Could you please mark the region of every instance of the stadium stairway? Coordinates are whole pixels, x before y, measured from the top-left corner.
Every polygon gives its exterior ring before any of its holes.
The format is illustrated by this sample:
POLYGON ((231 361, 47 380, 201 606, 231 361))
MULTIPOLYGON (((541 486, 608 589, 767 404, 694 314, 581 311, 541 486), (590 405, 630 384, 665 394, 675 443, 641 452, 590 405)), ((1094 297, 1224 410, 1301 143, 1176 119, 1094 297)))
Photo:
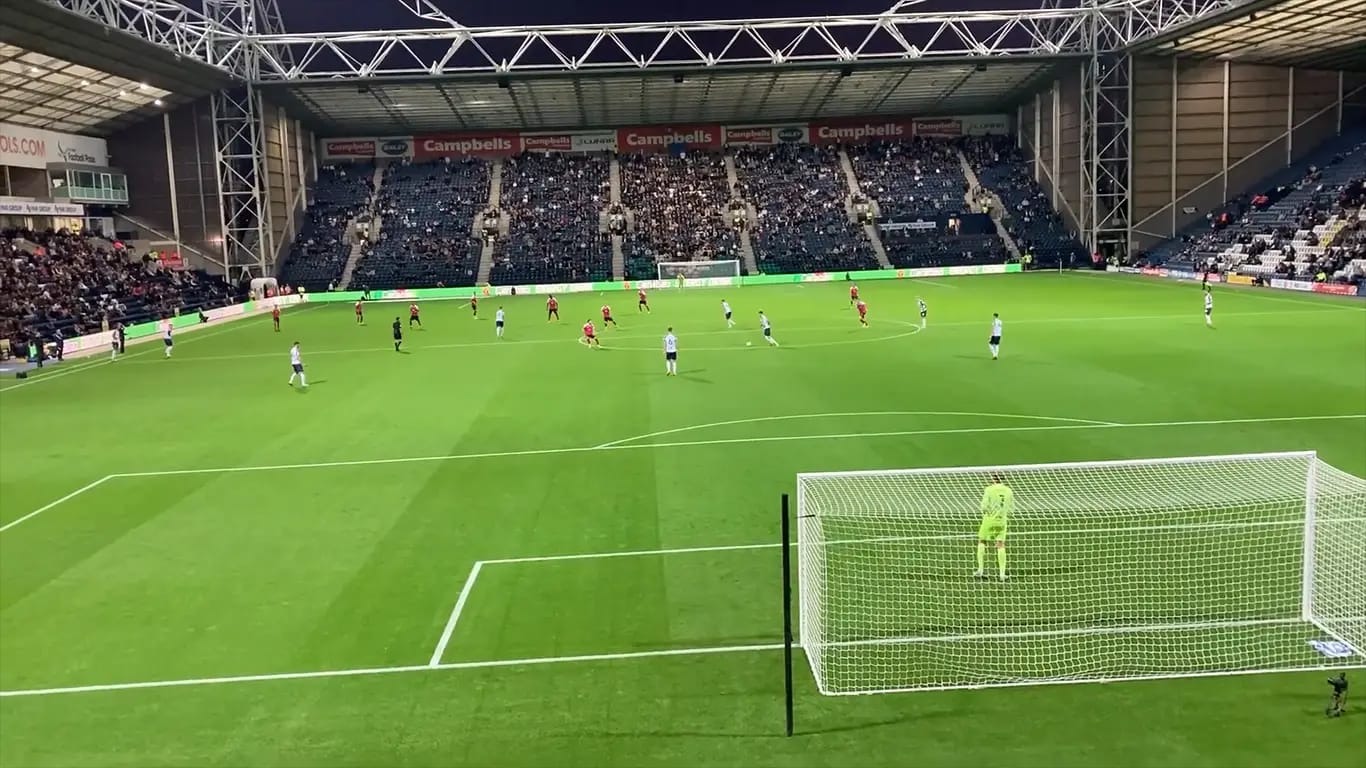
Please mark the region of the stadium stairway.
POLYGON ((609 199, 612 204, 617 205, 621 204, 621 173, 620 164, 617 156, 613 154, 610 160, 609 169, 609 199))
POLYGON ((612 280, 619 281, 625 279, 626 269, 625 265, 624 244, 624 236, 617 234, 612 234, 610 238, 612 253, 612 280))
POLYGON ((850 159, 845 149, 841 147, 838 152, 840 165, 843 171, 851 194, 861 194, 860 184, 850 159))
POLYGON ((364 246, 368 241, 354 235, 357 230, 356 220, 361 216, 368 214, 371 218, 370 241, 378 239, 382 223, 379 218, 375 203, 383 186, 385 173, 389 162, 378 162, 373 170, 371 193, 367 203, 366 210, 348 222, 346 230, 352 237, 348 257, 337 285, 349 289, 356 266, 364 254, 364 246))
POLYGON ((746 225, 740 232, 740 242, 742 258, 742 266, 746 274, 751 275, 760 274, 753 245, 752 229, 758 223, 758 213, 754 204, 748 201, 744 201, 746 213, 746 225))
POLYGON ((957 154, 964 174, 969 184, 969 190, 964 196, 969 212, 972 212, 975 204, 972 194, 972 190, 979 190, 987 194, 991 207, 991 217, 998 235, 1004 243, 1006 248, 1012 259, 1017 262, 1021 260, 1021 254, 1018 246, 1010 235, 1003 222, 1005 207, 1004 203, 994 191, 983 186, 968 160, 962 151, 958 150, 957 154))
POLYGON ((735 160, 733 154, 729 152, 725 152, 723 156, 723 161, 730 193, 733 198, 738 196, 737 191, 739 187, 738 175, 736 171, 735 160))
POLYGON ((497 159, 493 163, 491 168, 488 207, 493 208, 498 208, 501 203, 501 189, 504 165, 502 159, 497 159))
MULTIPOLYGON (((890 260, 877 229, 876 224, 870 223, 864 223, 863 229, 868 239, 874 253, 882 269, 893 269, 894 265, 890 260)), ((843 152, 841 149, 841 154, 843 157, 843 152)))

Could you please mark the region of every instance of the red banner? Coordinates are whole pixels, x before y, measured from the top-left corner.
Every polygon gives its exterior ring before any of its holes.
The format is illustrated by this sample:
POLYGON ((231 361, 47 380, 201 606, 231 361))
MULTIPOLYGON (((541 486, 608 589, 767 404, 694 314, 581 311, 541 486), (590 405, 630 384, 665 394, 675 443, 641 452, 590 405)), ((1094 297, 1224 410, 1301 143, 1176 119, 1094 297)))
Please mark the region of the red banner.
POLYGON ((721 149, 722 143, 722 130, 720 126, 712 125, 671 127, 645 126, 618 129, 617 149, 624 152, 667 151, 673 146, 680 145, 688 149, 711 150, 721 149))
POLYGON ((963 135, 963 125, 961 120, 950 118, 948 119, 927 119, 914 121, 914 135, 929 138, 956 138, 963 135))
POLYGON ((1334 283, 1315 283, 1313 287, 1314 292, 1337 295, 1355 296, 1358 293, 1356 287, 1348 284, 1334 283))
POLYGON ((805 125, 769 125, 771 126, 724 127, 724 144, 732 146, 761 146, 788 143, 806 143, 809 135, 809 127, 805 125))
POLYGON ((414 158, 419 160, 450 157, 482 156, 487 157, 501 157, 514 155, 521 147, 521 136, 517 133, 501 133, 473 134, 446 134, 419 136, 414 138, 414 158))
POLYGON ((850 143, 884 140, 894 141, 912 137, 914 133, 913 121, 891 118, 883 120, 824 122, 813 122, 810 127, 810 141, 815 144, 850 143))
POLYGON ((162 267, 168 269, 181 270, 185 268, 184 260, 178 252, 162 251, 155 254, 162 267))

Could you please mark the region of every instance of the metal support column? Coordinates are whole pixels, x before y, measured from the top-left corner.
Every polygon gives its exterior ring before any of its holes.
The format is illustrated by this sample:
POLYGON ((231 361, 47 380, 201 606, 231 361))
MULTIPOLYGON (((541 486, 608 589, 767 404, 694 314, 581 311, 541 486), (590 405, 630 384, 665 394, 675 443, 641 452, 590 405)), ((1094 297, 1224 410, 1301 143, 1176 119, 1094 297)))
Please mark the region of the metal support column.
POLYGON ((1097 2, 1088 19, 1091 55, 1083 68, 1081 141, 1083 145, 1082 185, 1079 215, 1083 242, 1094 252, 1126 259, 1130 248, 1132 141, 1131 107, 1133 58, 1124 52, 1123 17, 1105 9, 1097 2))
POLYGON ((243 78, 244 84, 217 93, 211 98, 214 147, 219 187, 224 259, 231 279, 268 276, 270 271, 268 260, 270 235, 265 184, 265 141, 260 96, 253 83, 259 76, 258 52, 254 47, 242 45, 232 34, 247 36, 258 34, 259 13, 254 0, 218 0, 206 5, 215 23, 229 32, 213 40, 212 54, 218 62, 243 78))

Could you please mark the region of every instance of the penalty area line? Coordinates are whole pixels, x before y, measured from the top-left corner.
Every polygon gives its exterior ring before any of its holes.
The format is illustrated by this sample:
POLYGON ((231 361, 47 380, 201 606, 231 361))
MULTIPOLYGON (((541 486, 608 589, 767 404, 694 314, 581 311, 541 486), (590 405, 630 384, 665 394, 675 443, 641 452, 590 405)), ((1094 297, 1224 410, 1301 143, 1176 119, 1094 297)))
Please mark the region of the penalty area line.
POLYGON ((464 584, 428 664, 429 667, 439 667, 443 656, 462 613, 469 596, 484 564, 483 561, 475 561, 464 584))
POLYGON ((197 678, 0 691, 0 698, 36 697, 88 693, 218 685, 242 683, 371 676, 447 670, 470 670, 511 667, 598 662, 669 657, 683 657, 781 650, 783 643, 701 647, 547 657, 538 657, 398 666, 197 678))

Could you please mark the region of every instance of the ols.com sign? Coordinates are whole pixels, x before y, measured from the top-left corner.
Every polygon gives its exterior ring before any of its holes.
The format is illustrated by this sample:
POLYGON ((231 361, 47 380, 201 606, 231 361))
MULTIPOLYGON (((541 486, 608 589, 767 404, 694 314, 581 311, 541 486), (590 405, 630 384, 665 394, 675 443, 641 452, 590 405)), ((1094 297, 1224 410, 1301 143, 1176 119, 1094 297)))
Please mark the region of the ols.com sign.
POLYGON ((0 122, 0 166, 9 166, 42 169, 53 163, 61 163, 102 167, 109 165, 107 144, 104 139, 61 133, 0 122))

